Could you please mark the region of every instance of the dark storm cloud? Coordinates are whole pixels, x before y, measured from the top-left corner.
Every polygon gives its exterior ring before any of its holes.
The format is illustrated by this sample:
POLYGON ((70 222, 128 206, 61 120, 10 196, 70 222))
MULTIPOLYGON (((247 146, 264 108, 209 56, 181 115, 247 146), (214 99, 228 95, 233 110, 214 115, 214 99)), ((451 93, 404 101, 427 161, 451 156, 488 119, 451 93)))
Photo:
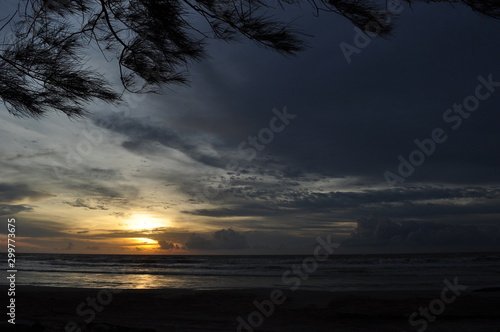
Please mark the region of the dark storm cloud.
MULTIPOLYGON (((445 126, 442 118, 445 111, 475 91, 478 76, 491 74, 500 81, 500 73, 495 72, 498 50, 492 43, 497 37, 494 32, 497 23, 474 14, 464 7, 454 9, 441 5, 424 6, 416 4, 412 10, 406 6, 392 40, 374 38, 348 65, 338 45, 342 42, 353 43, 356 34, 351 24, 336 16, 309 17, 308 10, 301 18, 304 28, 322 27, 308 32, 316 36, 311 42, 311 49, 292 59, 286 59, 248 43, 236 48, 214 42, 210 51, 216 61, 208 60, 193 67, 197 77, 191 88, 153 98, 161 105, 154 115, 162 121, 114 116, 96 118, 95 124, 112 123, 111 129, 126 136, 125 148, 138 154, 159 153, 164 146, 177 149, 204 165, 224 169, 227 161, 236 153, 239 144, 268 124, 274 107, 280 109, 286 104, 290 113, 299 116, 284 131, 279 133, 251 163, 241 165, 240 173, 228 174, 232 184, 223 190, 229 195, 251 199, 273 196, 278 192, 311 180, 312 173, 316 180, 339 177, 355 177, 361 186, 385 183, 384 172, 397 170, 399 154, 406 158, 416 147, 413 140, 428 138, 433 128, 445 126), (194 136, 203 136, 216 154, 204 150, 194 136), (258 175, 282 178, 283 182, 268 185, 258 175), (451 25, 443 23, 442 17, 448 17, 455 22, 451 25), (426 30, 418 28, 425 21, 426 30)), ((500 183, 500 173, 495 171, 500 164, 499 156, 490 153, 499 149, 500 132, 494 128, 500 114, 494 110, 500 99, 500 93, 495 92, 457 131, 447 131, 449 138, 407 179, 407 183, 452 183, 465 184, 500 183)), ((188 188, 183 191, 191 193, 194 187, 218 181, 200 174, 198 179, 182 179, 188 188)), ((345 195, 334 199, 336 208, 355 205, 361 197, 350 198, 345 195)), ((310 207, 330 204, 333 198, 313 197, 310 207)))
MULTIPOLYGON (((496 188, 466 187, 464 188, 440 188, 425 186, 423 187, 410 187, 382 190, 367 190, 356 192, 345 192, 313 193, 299 197, 291 202, 287 202, 285 206, 290 207, 295 207, 303 211, 311 211, 332 210, 354 208, 384 204, 390 204, 394 207, 394 203, 405 204, 419 204, 422 206, 427 204, 432 205, 428 201, 436 201, 443 200, 443 203, 434 204, 434 205, 444 207, 453 205, 455 210, 454 201, 459 200, 465 200, 466 204, 476 205, 486 204, 490 203, 493 207, 500 199, 500 190, 496 188)), ((500 212, 500 207, 495 211, 500 212)))
POLYGON ((382 217, 371 217, 359 221, 358 226, 353 234, 352 238, 344 242, 343 245, 350 246, 460 246, 482 246, 493 245, 498 246, 500 242, 500 227, 496 226, 492 226, 480 228, 474 225, 466 225, 448 224, 429 222, 418 222, 408 221, 397 223, 382 217))
POLYGON ((417 187, 410 187, 380 190, 370 190, 320 193, 303 190, 284 192, 282 187, 275 188, 274 194, 269 192, 259 197, 275 196, 273 200, 259 202, 242 200, 229 202, 223 207, 211 209, 198 209, 183 212, 190 214, 212 217, 274 216, 301 213, 335 212, 341 210, 359 211, 358 213, 367 214, 377 212, 393 216, 401 216, 405 215, 413 217, 453 214, 467 214, 500 213, 500 188, 471 187, 449 188, 440 188, 427 186, 417 187))
POLYGON ((112 115, 107 117, 95 118, 95 124, 102 127, 110 129, 127 137, 127 141, 122 144, 123 147, 130 151, 141 154, 148 153, 155 153, 157 150, 154 145, 155 143, 167 147, 179 150, 198 162, 209 166, 220 167, 224 166, 221 159, 210 155, 210 151, 204 151, 203 146, 199 146, 204 141, 199 139, 189 142, 189 137, 182 137, 167 127, 153 124, 146 119, 135 118, 125 118, 119 115, 112 115), (111 126, 106 124, 112 124, 111 126))
POLYGON ((34 210, 30 207, 26 205, 16 205, 0 204, 0 216, 12 216, 18 213, 23 212, 29 212, 34 210))
POLYGON ((214 232, 211 237, 207 238, 201 235, 194 233, 189 237, 185 244, 188 249, 196 250, 237 249, 244 249, 248 247, 247 240, 245 235, 231 229, 223 229, 214 232))
POLYGON ((477 202, 473 202, 465 204, 449 202, 450 203, 418 203, 408 202, 398 205, 384 205, 376 207, 363 207, 358 209, 358 212, 363 215, 375 214, 381 214, 395 218, 408 218, 435 219, 439 218, 443 220, 447 217, 448 221, 452 216, 456 219, 464 219, 468 216, 476 216, 476 218, 486 217, 489 215, 500 217, 500 200, 495 201, 477 202))
MULTIPOLYGON (((207 81, 197 88, 209 91, 205 95, 213 95, 224 102, 212 112, 217 120, 209 124, 205 121, 196 122, 197 113, 191 114, 190 119, 198 129, 218 133, 230 147, 259 130, 269 117, 270 108, 287 105, 291 112, 298 115, 297 121, 277 137, 262 153, 280 159, 301 172, 319 172, 327 176, 353 176, 365 178, 371 182, 383 182, 383 173, 398 167, 398 155, 408 156, 415 148, 414 140, 428 138, 433 128, 450 126, 443 122, 443 113, 455 103, 460 103, 475 91, 479 75, 488 76, 491 72, 496 81, 500 81, 500 74, 497 70, 498 48, 497 23, 475 14, 465 7, 452 8, 435 4, 428 6, 416 4, 413 9, 406 7, 401 16, 399 26, 391 40, 376 38, 347 64, 339 47, 340 41, 354 43, 355 32, 347 22, 331 24, 331 30, 310 31, 318 40, 309 51, 302 53, 295 59, 284 59, 246 46, 223 54, 214 49, 214 57, 242 56, 242 64, 203 63, 198 67, 200 75, 207 81), (237 73, 231 80, 230 69, 237 73), (225 77, 214 81, 212 77, 225 77)), ((500 133, 496 128, 500 116, 495 107, 500 101, 500 92, 496 92, 469 118, 458 131, 448 130, 449 139, 436 150, 407 182, 430 182, 467 183, 500 182, 500 173, 494 171, 500 163, 499 155, 490 153, 499 149, 500 133)), ((341 18, 336 17, 334 22, 341 22, 341 18)), ((324 22, 325 17, 316 19, 324 22)))
POLYGON ((33 189, 28 185, 24 183, 0 183, 0 202, 6 203, 13 202, 26 199, 31 201, 35 201, 52 196, 50 194, 38 191, 33 189))

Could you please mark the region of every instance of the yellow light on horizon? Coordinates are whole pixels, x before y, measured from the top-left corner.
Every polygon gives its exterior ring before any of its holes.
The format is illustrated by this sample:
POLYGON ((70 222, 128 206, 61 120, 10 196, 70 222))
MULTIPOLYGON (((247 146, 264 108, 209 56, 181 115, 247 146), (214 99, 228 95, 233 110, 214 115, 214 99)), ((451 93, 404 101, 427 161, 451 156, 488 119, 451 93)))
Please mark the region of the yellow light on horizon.
POLYGON ((129 239, 135 240, 139 243, 136 244, 153 245, 157 245, 158 243, 157 241, 147 238, 131 238, 129 239))

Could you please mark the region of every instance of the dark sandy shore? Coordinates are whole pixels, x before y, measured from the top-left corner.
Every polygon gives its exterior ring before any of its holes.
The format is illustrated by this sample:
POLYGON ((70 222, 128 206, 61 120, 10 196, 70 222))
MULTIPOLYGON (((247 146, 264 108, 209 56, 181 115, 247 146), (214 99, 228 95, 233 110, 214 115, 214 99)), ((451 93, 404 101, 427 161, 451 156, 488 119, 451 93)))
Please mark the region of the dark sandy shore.
MULTIPOLYGON (((239 325, 241 331, 416 331, 424 325, 411 326, 408 320, 410 315, 421 307, 427 307, 433 299, 440 298, 441 290, 417 291, 365 292, 337 292, 297 291, 285 290, 281 296, 270 296, 271 289, 217 290, 198 291, 177 289, 127 290, 114 294, 106 290, 35 287, 19 286, 16 292, 16 326, 6 323, 9 317, 5 315, 0 326, 0 331, 90 331, 237 331, 239 325), (248 323, 248 315, 258 311, 253 302, 264 303, 263 310, 268 314, 273 298, 280 305, 274 304, 274 312, 267 317, 259 313, 252 314, 253 325, 248 323), (246 321, 247 327, 237 321, 238 316, 246 321), (94 309, 91 304, 94 298, 94 309)), ((429 323, 425 331, 465 331, 469 332, 500 331, 500 289, 487 289, 482 291, 465 292, 445 306, 444 310, 434 321, 429 323)), ((2 292, 2 304, 8 304, 7 292, 2 292)))

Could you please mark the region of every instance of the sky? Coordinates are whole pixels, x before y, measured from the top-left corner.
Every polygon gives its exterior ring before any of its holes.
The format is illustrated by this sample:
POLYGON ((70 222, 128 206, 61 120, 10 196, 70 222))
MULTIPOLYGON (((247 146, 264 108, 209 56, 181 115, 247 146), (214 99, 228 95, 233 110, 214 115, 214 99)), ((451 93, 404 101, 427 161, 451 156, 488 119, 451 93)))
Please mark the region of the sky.
MULTIPOLYGON (((316 247, 318 235, 339 243, 338 253, 380 253, 500 250, 500 117, 499 22, 474 13, 466 5, 416 4, 410 8, 403 4, 394 33, 388 38, 362 36, 346 18, 324 12, 317 18, 309 7, 287 11, 286 17, 295 18, 294 25, 311 36, 305 38, 310 47, 295 57, 286 57, 244 40, 238 43, 210 42, 207 48, 209 58, 190 67, 190 86, 168 86, 162 94, 140 95, 126 94, 123 105, 88 104, 91 116, 76 120, 55 112, 41 119, 13 117, 0 105, 0 219, 15 218, 18 252, 113 254, 309 254, 316 247)), ((91 50, 89 65, 118 83, 116 67, 91 50)))

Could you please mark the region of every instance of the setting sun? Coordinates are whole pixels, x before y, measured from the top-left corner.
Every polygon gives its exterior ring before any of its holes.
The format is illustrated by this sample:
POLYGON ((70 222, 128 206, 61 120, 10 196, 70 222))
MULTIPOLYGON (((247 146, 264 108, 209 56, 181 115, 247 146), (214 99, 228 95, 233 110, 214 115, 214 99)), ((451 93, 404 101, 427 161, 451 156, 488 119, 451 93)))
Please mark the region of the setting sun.
POLYGON ((126 222, 126 228, 133 230, 150 230, 156 228, 170 226, 170 221, 149 215, 145 214, 136 214, 129 218, 126 222))

